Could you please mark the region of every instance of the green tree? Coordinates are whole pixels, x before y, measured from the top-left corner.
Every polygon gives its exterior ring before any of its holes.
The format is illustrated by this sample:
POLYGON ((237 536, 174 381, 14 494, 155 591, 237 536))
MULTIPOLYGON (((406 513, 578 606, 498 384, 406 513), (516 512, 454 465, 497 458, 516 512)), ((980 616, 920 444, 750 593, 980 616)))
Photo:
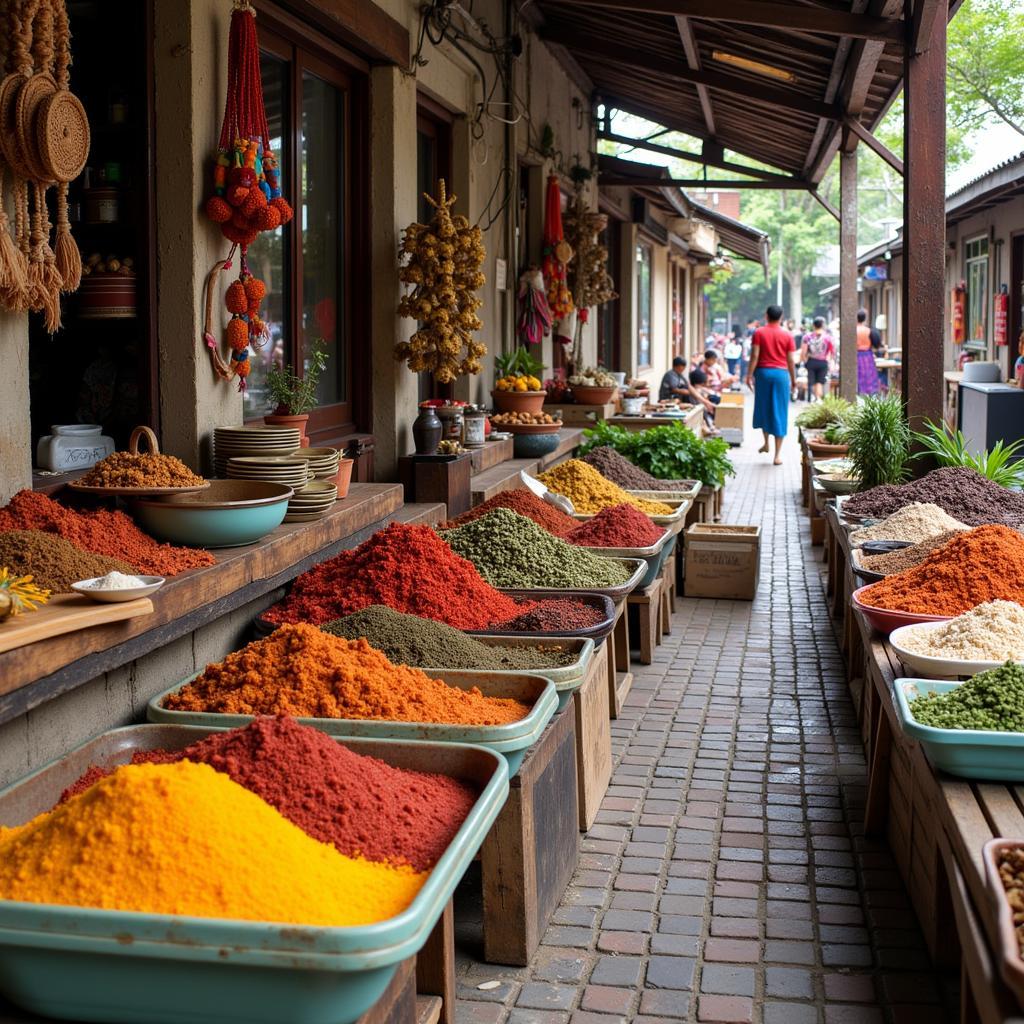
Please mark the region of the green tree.
POLYGON ((1024 136, 1024 4, 1007 0, 966 0, 949 25, 947 110, 951 126, 967 133, 997 122, 1003 122, 1024 136))

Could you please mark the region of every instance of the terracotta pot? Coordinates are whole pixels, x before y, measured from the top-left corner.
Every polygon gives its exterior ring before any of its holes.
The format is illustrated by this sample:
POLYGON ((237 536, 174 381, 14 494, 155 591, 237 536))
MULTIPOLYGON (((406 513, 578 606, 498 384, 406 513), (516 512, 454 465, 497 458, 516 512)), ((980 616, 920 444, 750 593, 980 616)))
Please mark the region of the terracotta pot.
POLYGON ((578 385, 572 385, 573 393, 577 403, 587 405, 603 405, 610 401, 615 393, 617 387, 602 387, 578 385))
POLYGON ((264 416, 264 422, 269 425, 277 425, 297 428, 300 433, 300 447, 305 448, 309 447, 310 441, 306 434, 306 426, 309 418, 309 414, 295 415, 290 415, 273 413, 264 416))
POLYGON ((538 414, 543 411, 543 406, 547 393, 543 391, 504 391, 492 390, 491 395, 494 408, 499 412, 526 412, 538 414))
POLYGON ((337 497, 339 500, 347 496, 350 487, 354 464, 354 460, 342 457, 340 461, 338 472, 335 478, 338 490, 337 497))

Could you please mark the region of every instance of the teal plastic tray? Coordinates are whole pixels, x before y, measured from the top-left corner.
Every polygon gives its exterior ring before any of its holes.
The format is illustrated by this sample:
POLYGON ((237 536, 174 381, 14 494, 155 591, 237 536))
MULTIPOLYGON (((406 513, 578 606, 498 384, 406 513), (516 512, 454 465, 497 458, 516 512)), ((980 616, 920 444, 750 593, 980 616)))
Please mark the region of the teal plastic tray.
MULTIPOLYGON (((309 927, 0 901, 0 990, 7 999, 33 1012, 68 1020, 139 1024, 351 1024, 377 1001, 388 985, 398 964, 420 950, 505 802, 509 788, 506 762, 492 751, 468 745, 352 739, 345 746, 403 768, 445 773, 472 783, 480 790, 479 798, 417 896, 402 914, 374 925, 342 928, 309 927)), ((113 766, 127 762, 135 751, 158 748, 179 749, 217 730, 167 725, 138 725, 107 732, 0 793, 0 824, 17 825, 52 806, 63 791, 91 765, 113 766)))
POLYGON ((930 762, 937 768, 959 777, 1007 782, 1024 782, 1024 733, 977 730, 941 729, 921 724, 912 717, 909 704, 914 698, 931 693, 946 693, 959 686, 960 682, 899 678, 894 681, 896 708, 903 730, 909 736, 921 743, 930 762))
POLYGON ((651 585, 660 573, 663 564, 674 543, 675 535, 666 530, 656 543, 647 547, 615 548, 585 546, 586 550, 601 556, 644 560, 647 566, 644 574, 635 585, 635 589, 642 590, 651 585))
MULTIPOLYGON (((515 698, 533 706, 531 712, 520 720, 502 725, 479 726, 354 719, 298 718, 300 722, 313 726, 332 736, 374 739, 422 740, 438 743, 476 744, 505 755, 510 776, 516 773, 529 748, 537 741, 558 706, 558 697, 553 683, 544 676, 524 673, 477 672, 461 670, 430 670, 426 674, 466 690, 476 685, 486 696, 515 698)), ((149 703, 147 713, 148 721, 225 729, 247 724, 254 716, 166 710, 161 704, 168 694, 176 692, 201 673, 196 673, 155 696, 149 703)))
MULTIPOLYGON (((537 595, 537 599, 549 599, 567 595, 583 593, 603 595, 616 604, 626 599, 639 585, 647 570, 647 564, 643 558, 615 558, 630 575, 623 583, 609 587, 588 587, 580 592, 562 587, 540 587, 528 588, 531 594, 537 595)), ((496 588, 505 594, 520 594, 520 590, 516 588, 496 588)), ((611 557, 606 549, 591 549, 601 557, 611 557)))
MULTIPOLYGON (((555 638, 545 641, 513 634, 504 636, 482 636, 473 638, 489 646, 534 647, 541 643, 558 644, 567 650, 576 653, 576 660, 567 665, 547 668, 530 669, 530 674, 545 677, 553 683, 558 697, 557 711, 561 711, 569 701, 573 692, 581 686, 595 650, 594 640, 587 638, 555 638)), ((488 670, 489 674, 499 676, 513 676, 522 674, 522 670, 488 670)), ((449 675, 451 671, 430 666, 422 669, 430 675, 449 675)))

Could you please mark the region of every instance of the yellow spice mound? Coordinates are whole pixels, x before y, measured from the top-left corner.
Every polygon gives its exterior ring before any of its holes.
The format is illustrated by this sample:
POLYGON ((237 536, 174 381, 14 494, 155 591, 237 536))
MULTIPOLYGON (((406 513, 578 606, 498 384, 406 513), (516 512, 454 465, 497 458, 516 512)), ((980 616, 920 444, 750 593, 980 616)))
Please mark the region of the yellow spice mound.
POLYGON ((569 497, 578 513, 595 514, 606 508, 625 503, 632 505, 649 515, 669 515, 674 511, 672 507, 661 502, 645 500, 632 495, 607 479, 589 464, 575 458, 539 475, 538 479, 552 491, 569 497))
POLYGON ((122 767, 78 796, 19 828, 0 834, 0 899, 155 913, 326 926, 364 925, 395 916, 408 906, 428 876, 411 869, 347 857, 312 838, 255 795, 210 766, 186 761, 167 765, 142 764, 122 767))

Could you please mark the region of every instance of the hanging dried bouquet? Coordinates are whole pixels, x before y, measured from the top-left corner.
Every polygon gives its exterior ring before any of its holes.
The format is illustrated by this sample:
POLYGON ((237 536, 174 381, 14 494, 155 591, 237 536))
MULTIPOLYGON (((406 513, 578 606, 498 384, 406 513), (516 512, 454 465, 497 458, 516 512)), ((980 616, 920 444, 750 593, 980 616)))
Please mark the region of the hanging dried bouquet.
POLYGON ((472 335, 483 326, 476 312, 482 303, 476 292, 486 281, 481 269, 485 254, 480 227, 471 225, 464 216, 450 214, 456 196, 446 197, 445 182, 440 180, 438 200, 424 196, 436 211, 429 224, 412 223, 405 230, 400 251, 399 280, 413 287, 399 303, 399 315, 418 321, 419 326, 408 342, 400 342, 395 349, 396 359, 406 360, 412 372, 430 371, 438 382, 451 382, 461 375, 476 374, 483 368, 480 359, 487 348, 472 335))

